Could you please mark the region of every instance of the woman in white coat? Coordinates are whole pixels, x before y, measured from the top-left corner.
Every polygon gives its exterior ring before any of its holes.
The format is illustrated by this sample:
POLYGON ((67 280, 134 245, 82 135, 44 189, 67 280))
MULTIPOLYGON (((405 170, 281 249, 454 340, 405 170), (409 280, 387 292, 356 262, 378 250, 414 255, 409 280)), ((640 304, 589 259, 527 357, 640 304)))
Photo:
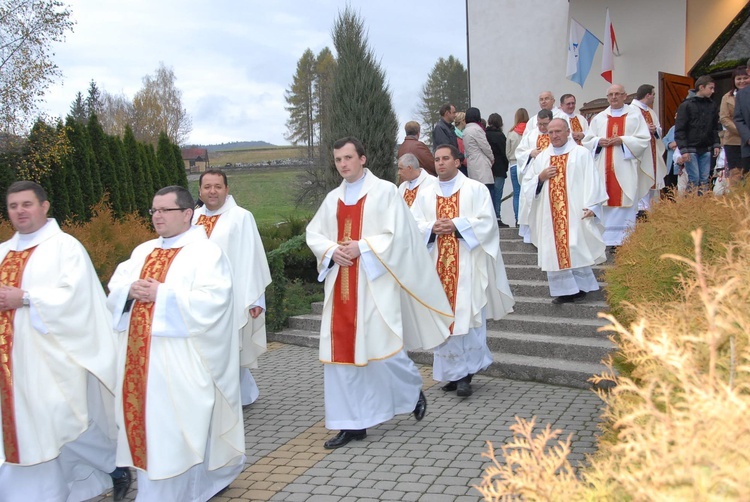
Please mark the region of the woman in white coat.
POLYGON ((465 121, 466 119, 466 126, 463 132, 463 140, 468 172, 468 177, 486 185, 492 195, 495 189, 494 176, 492 172, 492 165, 494 161, 494 156, 491 148, 487 140, 486 133, 480 124, 481 116, 479 109, 472 107, 466 110, 465 121))

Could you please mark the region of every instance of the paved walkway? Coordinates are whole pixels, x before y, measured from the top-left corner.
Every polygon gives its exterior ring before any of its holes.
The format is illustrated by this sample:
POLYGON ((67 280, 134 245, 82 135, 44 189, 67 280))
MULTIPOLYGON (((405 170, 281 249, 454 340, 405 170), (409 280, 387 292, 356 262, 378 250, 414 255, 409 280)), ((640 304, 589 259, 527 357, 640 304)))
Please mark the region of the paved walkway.
MULTIPOLYGON (((542 384, 476 376, 473 383, 474 393, 470 398, 459 398, 453 393, 444 393, 431 378, 432 367, 421 366, 429 408, 423 421, 417 423, 411 415, 401 415, 388 422, 368 430, 368 438, 336 450, 324 450, 323 442, 336 433, 324 429, 323 370, 314 349, 271 342, 269 352, 260 357, 260 369, 252 371, 262 391, 259 400, 245 410, 247 467, 227 491, 211 500, 216 502, 261 501, 358 502, 385 500, 441 502, 446 501, 480 501, 480 495, 472 486, 480 482, 483 469, 489 463, 481 454, 490 440, 497 449, 511 436, 509 429, 516 415, 529 419, 535 415, 542 426, 548 422, 573 436, 571 460, 581 461, 586 453, 593 453, 601 402, 593 392, 542 384)), ((127 499, 134 500, 136 490, 132 490, 127 499)), ((111 501, 111 497, 101 497, 95 500, 111 501)))

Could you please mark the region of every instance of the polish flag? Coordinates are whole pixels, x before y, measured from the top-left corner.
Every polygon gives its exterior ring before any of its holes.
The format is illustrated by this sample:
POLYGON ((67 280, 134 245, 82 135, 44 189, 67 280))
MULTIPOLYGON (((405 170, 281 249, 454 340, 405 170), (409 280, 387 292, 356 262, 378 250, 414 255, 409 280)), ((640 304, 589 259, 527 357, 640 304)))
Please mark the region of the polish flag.
POLYGON ((614 60, 613 61, 614 55, 619 55, 619 48, 616 41, 615 32, 610 17, 609 9, 607 7, 606 11, 606 15, 604 35, 604 44, 602 58, 602 71, 601 76, 611 84, 613 80, 614 60))

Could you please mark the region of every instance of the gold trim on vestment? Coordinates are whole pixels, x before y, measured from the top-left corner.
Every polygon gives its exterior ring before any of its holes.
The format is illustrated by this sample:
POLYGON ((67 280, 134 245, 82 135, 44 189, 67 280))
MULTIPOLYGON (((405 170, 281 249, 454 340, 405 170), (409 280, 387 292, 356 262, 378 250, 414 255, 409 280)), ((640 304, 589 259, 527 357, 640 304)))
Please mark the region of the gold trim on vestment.
POLYGON ((568 153, 560 155, 552 155, 550 158, 550 166, 557 168, 557 173, 555 177, 549 179, 549 198, 554 238, 559 269, 561 270, 571 268, 571 262, 569 238, 569 208, 568 201, 566 167, 567 167, 568 153))
POLYGON ((211 216, 207 216, 203 214, 200 214, 198 219, 196 225, 200 225, 204 226, 205 231, 208 238, 210 238, 212 233, 219 218, 221 214, 211 216))

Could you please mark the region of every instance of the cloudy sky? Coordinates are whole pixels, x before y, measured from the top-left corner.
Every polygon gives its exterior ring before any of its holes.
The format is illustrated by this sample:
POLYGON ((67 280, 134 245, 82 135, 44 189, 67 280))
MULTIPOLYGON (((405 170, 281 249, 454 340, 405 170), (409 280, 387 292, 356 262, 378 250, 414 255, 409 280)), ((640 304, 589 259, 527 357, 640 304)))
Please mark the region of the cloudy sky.
MULTIPOLYGON (((287 115, 283 93, 290 86, 297 62, 308 46, 316 55, 324 46, 333 49, 330 32, 338 13, 346 7, 346 0, 132 0, 125 2, 110 0, 67 0, 76 24, 64 43, 55 47, 55 60, 63 74, 63 79, 49 89, 44 107, 52 116, 66 116, 77 91, 85 95, 91 79, 110 94, 125 94, 130 100, 142 86, 142 77, 155 72, 161 62, 174 70, 177 87, 183 92, 183 103, 192 118, 193 128, 189 143, 202 144, 259 140, 279 145, 289 143, 284 139, 287 115)), ((421 87, 438 58, 453 55, 466 64, 465 0, 419 0, 411 2, 392 0, 350 0, 349 4, 360 13, 368 30, 368 42, 385 71, 401 126, 415 117, 421 87)))

